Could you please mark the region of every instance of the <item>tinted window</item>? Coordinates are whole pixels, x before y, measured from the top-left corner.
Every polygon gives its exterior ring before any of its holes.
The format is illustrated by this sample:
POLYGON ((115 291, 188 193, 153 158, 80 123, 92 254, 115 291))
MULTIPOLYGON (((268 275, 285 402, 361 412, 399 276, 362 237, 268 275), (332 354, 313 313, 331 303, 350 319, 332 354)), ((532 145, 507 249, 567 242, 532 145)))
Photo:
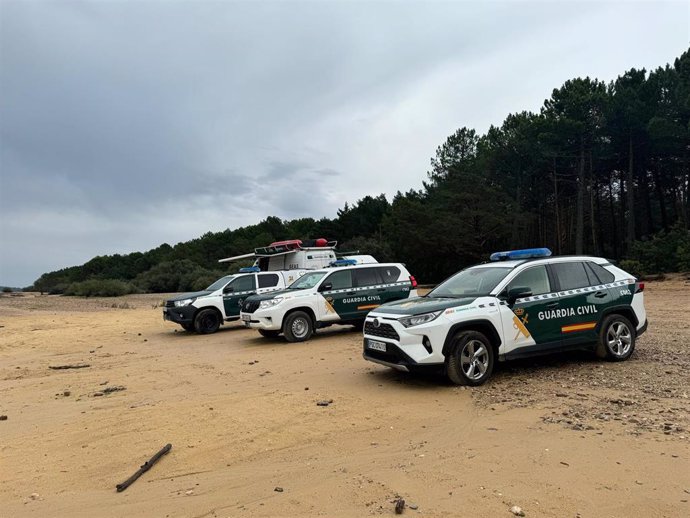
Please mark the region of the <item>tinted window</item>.
POLYGON ((276 274, 263 274, 258 276, 258 284, 259 288, 264 288, 277 286, 280 277, 276 274))
POLYGON ((509 290, 518 287, 525 287, 529 288, 533 295, 539 295, 551 292, 547 271, 545 266, 538 266, 529 268, 518 274, 516 278, 512 280, 507 288, 509 290))
POLYGON ((394 266, 386 266, 384 267, 379 267, 378 270, 384 283, 392 283, 398 281, 400 274, 400 269, 394 266))
POLYGON ((255 275, 245 275, 247 276, 240 277, 233 281, 230 285, 234 290, 234 292, 250 291, 255 289, 255 275))
POLYGON ((597 264, 592 262, 587 262, 588 265, 594 273, 598 279, 599 283, 603 284, 604 283, 610 283, 614 281, 616 277, 612 273, 608 271, 603 267, 597 264))
POLYGON ((332 283, 332 290, 351 288, 352 286, 352 270, 343 270, 335 272, 328 277, 323 283, 332 283))
POLYGON ((355 287, 361 287, 370 286, 374 285, 381 284, 381 280, 378 273, 378 268, 360 268, 362 269, 353 270, 354 284, 355 287))
POLYGON ((558 278, 561 290, 570 290, 585 287, 591 285, 584 267, 584 264, 580 262, 574 262, 572 263, 560 263, 552 264, 551 266, 556 277, 558 278))

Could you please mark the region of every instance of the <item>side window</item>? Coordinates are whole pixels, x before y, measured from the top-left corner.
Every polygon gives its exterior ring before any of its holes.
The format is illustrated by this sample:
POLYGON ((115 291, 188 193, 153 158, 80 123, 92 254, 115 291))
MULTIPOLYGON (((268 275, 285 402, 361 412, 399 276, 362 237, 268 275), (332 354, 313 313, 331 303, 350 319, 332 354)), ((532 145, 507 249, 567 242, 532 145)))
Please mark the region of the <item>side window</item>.
POLYGON ((279 276, 276 274, 259 274, 258 277, 258 287, 261 288, 276 287, 279 281, 279 276))
POLYGON ((602 284, 614 282, 615 278, 614 274, 610 272, 600 265, 592 262, 588 262, 587 264, 593 272, 598 279, 598 283, 602 284))
POLYGON ((332 290, 344 289, 352 287, 352 270, 342 270, 332 273, 323 283, 332 283, 332 290))
POLYGON ((590 285, 590 282, 582 262, 573 262, 571 263, 556 263, 551 265, 553 271, 559 282, 561 290, 569 290, 586 287, 590 285))
POLYGON ((251 291, 255 289, 255 275, 245 275, 233 281, 230 285, 234 290, 236 292, 251 291))
POLYGON ((545 266, 536 266, 527 269, 517 275, 510 283, 507 288, 509 291, 511 288, 522 287, 529 287, 533 295, 539 295, 551 292, 547 271, 545 266))
POLYGON ((354 279, 354 287, 362 287, 373 286, 382 283, 378 273, 378 268, 360 268, 355 270, 352 270, 354 279))
POLYGON ((399 278, 400 274, 400 269, 394 266, 387 266, 383 267, 379 267, 378 270, 384 284, 396 282, 399 278))

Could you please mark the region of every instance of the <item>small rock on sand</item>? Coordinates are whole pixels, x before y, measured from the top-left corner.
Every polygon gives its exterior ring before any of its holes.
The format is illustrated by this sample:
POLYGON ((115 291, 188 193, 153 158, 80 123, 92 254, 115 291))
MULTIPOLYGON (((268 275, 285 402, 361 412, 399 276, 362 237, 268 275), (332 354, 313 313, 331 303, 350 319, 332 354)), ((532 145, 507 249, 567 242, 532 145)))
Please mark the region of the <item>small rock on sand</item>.
POLYGON ((521 507, 517 506, 514 506, 510 508, 510 511, 513 515, 523 517, 525 516, 525 514, 521 507))

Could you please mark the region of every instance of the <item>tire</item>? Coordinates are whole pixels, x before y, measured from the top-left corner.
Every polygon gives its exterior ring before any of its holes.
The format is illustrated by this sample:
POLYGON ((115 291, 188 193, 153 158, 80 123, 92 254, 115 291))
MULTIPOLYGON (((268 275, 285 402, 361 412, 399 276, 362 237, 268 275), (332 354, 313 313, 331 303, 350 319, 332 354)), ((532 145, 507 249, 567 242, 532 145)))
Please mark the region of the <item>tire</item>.
POLYGON ((280 335, 280 331, 276 330, 269 330, 259 329, 259 333, 264 337, 269 338, 274 338, 279 336, 280 335))
POLYGON ((213 309, 203 309, 196 314, 194 321, 194 327, 197 333, 202 334, 209 334, 214 333, 219 329, 221 322, 221 318, 218 312, 213 309))
POLYGON ((451 347, 446 360, 446 372, 448 377, 454 384, 461 385, 477 386, 486 382, 490 377, 494 367, 495 355, 494 349, 488 338, 479 331, 460 331, 453 339, 451 347))
POLYGON ((599 335, 596 353, 598 357, 610 361, 623 361, 628 359, 632 354, 634 350, 636 341, 636 331, 630 320, 623 316, 618 314, 614 314, 606 317, 603 321, 599 331, 599 335))
POLYGON ((314 327, 311 317, 307 313, 300 311, 295 311, 287 316, 283 325, 283 334, 288 342, 300 342, 308 340, 312 336, 314 327))
POLYGON ((195 330, 194 323, 186 323, 184 324, 180 324, 181 326, 185 331, 192 332, 195 330))

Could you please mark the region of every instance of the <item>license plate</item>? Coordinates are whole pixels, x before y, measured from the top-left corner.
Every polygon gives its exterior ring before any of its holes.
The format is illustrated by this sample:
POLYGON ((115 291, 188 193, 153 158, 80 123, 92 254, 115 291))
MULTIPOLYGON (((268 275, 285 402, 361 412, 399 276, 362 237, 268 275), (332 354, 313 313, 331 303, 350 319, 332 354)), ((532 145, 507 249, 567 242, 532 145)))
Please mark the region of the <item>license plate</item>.
POLYGON ((242 316, 241 314, 241 319, 245 322, 249 322, 251 319, 251 315, 243 314, 242 316))
POLYGON ((378 341, 372 340, 368 340, 368 344, 367 345, 369 349, 385 352, 387 351, 386 344, 386 343, 378 341))

